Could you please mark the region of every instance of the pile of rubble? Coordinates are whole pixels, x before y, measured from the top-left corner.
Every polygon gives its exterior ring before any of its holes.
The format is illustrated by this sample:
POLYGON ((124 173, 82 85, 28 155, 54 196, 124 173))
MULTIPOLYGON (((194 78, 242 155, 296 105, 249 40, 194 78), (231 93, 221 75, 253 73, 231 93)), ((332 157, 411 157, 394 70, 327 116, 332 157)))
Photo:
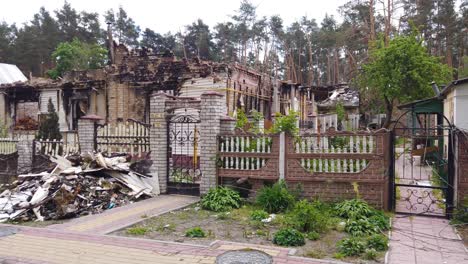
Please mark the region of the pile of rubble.
POLYGON ((125 156, 106 158, 99 153, 70 156, 66 158, 60 157, 51 158, 52 163, 57 164, 49 171, 19 175, 18 180, 14 182, 10 188, 3 191, 0 195, 0 222, 4 222, 9 220, 22 221, 36 220, 40 221, 62 219, 97 213, 131 202, 159 194, 158 180, 156 176, 148 176, 149 168, 152 163, 148 160, 144 160, 137 163, 130 164, 125 156))

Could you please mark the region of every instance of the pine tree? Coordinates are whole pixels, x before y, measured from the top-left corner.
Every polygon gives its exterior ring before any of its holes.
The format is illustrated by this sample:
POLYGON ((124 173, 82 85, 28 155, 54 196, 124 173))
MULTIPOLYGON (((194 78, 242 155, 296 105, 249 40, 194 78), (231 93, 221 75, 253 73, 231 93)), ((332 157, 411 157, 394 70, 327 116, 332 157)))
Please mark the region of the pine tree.
POLYGON ((37 139, 58 140, 62 138, 59 127, 59 119, 54 106, 52 102, 51 98, 49 98, 48 105, 48 113, 44 115, 41 121, 39 126, 39 130, 37 135, 37 139))

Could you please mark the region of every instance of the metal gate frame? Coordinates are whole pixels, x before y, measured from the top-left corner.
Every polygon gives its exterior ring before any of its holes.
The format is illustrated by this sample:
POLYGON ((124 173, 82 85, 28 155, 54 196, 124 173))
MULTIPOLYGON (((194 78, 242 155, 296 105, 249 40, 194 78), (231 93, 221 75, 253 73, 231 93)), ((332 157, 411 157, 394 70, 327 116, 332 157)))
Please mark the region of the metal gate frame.
POLYGON ((193 115, 188 113, 186 108, 184 114, 174 114, 168 115, 167 124, 167 184, 168 182, 167 192, 171 194, 180 194, 200 196, 200 185, 201 175, 199 155, 198 156, 199 149, 200 133, 196 125, 201 122, 199 116, 193 115))
MULTIPOLYGON (((445 120, 449 126, 437 126, 431 129, 425 128, 408 127, 400 128, 396 127, 402 117, 408 114, 412 110, 408 110, 399 117, 390 133, 390 160, 389 175, 390 185, 389 194, 391 208, 395 213, 413 215, 420 215, 440 217, 450 218, 454 207, 454 155, 454 151, 453 147, 454 141, 454 127, 444 115, 439 113, 425 113, 428 114, 437 114, 438 121, 445 120), (410 183, 400 183, 396 174, 397 167, 396 154, 396 139, 398 135, 397 131, 413 131, 418 129, 433 130, 436 134, 435 138, 442 139, 447 136, 447 173, 446 186, 427 186, 410 183), (397 208, 398 192, 399 188, 405 188, 409 196, 402 199, 408 203, 407 207, 408 211, 399 211, 397 208), (431 211, 431 207, 441 203, 445 205, 444 212, 440 214, 431 211), (443 194, 444 200, 434 199, 433 190, 440 190, 443 194), (426 198, 430 198, 430 205, 424 204, 426 198), (419 206, 423 207, 422 212, 418 212, 417 207, 419 206), (410 200, 414 195, 415 201, 410 200)), ((411 140, 418 138, 411 134, 411 140)), ((405 148, 402 154, 405 155, 405 148)), ((413 161, 410 165, 413 166, 413 161)), ((426 135, 426 142, 428 140, 426 135)))

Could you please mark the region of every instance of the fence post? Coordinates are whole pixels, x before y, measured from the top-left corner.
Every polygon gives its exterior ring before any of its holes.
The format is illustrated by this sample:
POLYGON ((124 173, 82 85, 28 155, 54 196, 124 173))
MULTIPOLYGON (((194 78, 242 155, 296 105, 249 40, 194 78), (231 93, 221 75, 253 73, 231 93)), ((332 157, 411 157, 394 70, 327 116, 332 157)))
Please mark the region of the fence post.
POLYGON ((89 152, 91 153, 95 151, 96 143, 96 123, 103 119, 96 115, 87 115, 82 117, 78 121, 78 134, 80 150, 83 154, 89 152))
POLYGON ((217 169, 216 165, 217 151, 217 137, 220 133, 221 129, 220 122, 221 117, 225 114, 225 100, 222 94, 214 92, 206 92, 201 95, 201 105, 200 118, 201 122, 200 127, 201 127, 200 140, 200 168, 202 172, 201 184, 200 185, 200 194, 206 194, 210 188, 216 187, 217 181, 217 169))
POLYGON ((26 139, 20 140, 17 142, 18 160, 18 167, 17 172, 20 174, 24 173, 28 173, 31 170, 33 161, 33 142, 34 140, 28 138, 26 139))
POLYGON ((286 163, 285 154, 285 148, 286 144, 285 141, 286 139, 285 132, 281 132, 279 138, 280 139, 279 144, 279 168, 279 180, 284 180, 285 178, 285 161, 286 163))
POLYGON ((154 175, 158 175, 160 193, 167 193, 167 166, 168 158, 167 154, 168 144, 168 129, 165 111, 165 105, 168 98, 166 94, 162 93, 152 93, 150 100, 150 144, 151 158, 153 162, 151 169, 151 173, 154 175))

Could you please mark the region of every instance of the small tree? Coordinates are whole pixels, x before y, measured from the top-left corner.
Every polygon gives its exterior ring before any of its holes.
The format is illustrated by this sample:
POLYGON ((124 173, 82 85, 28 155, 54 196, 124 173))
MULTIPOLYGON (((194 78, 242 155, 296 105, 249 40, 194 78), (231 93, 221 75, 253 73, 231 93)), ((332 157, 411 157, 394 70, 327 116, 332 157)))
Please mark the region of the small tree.
POLYGON ((299 135, 299 129, 297 125, 298 117, 298 113, 294 111, 290 111, 288 115, 283 115, 279 113, 276 113, 274 123, 270 130, 271 133, 277 133, 284 132, 295 137, 299 135))
POLYGON ((56 62, 56 67, 47 72, 51 78, 55 79, 62 76, 65 72, 73 70, 78 70, 97 69, 105 66, 107 55, 107 50, 96 44, 90 44, 82 42, 76 38, 69 42, 64 42, 60 43, 52 54, 52 59, 56 62))
POLYGON ((48 113, 43 116, 39 125, 39 130, 37 135, 37 139, 60 140, 62 137, 59 127, 59 119, 54 106, 52 102, 51 98, 49 98, 48 105, 48 113))
POLYGON ((362 94, 375 94, 383 100, 387 116, 384 126, 388 128, 392 119, 393 107, 398 103, 405 103, 414 100, 426 98, 434 94, 429 84, 433 81, 439 84, 445 84, 450 80, 452 73, 451 69, 447 66, 439 62, 438 58, 431 56, 427 53, 426 48, 422 45, 422 41, 418 39, 417 35, 414 31, 410 36, 397 36, 385 47, 382 42, 371 54, 370 60, 367 64, 363 65, 362 78, 365 89, 362 94))

